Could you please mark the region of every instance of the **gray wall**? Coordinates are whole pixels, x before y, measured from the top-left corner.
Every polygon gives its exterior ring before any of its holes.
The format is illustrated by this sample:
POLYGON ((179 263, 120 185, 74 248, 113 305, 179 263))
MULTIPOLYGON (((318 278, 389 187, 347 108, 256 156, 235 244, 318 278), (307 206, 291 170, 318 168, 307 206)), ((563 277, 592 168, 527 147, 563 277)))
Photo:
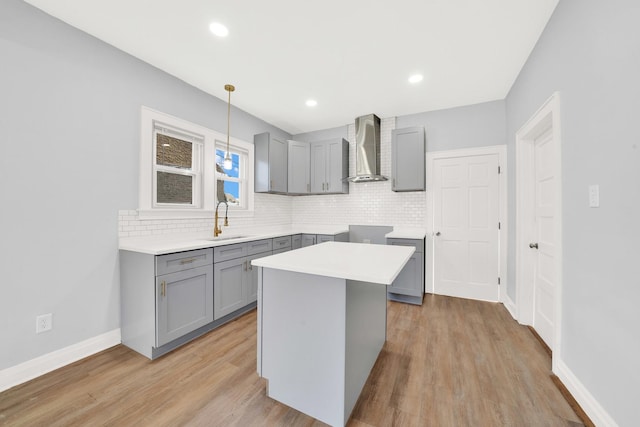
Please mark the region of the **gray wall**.
MULTIPOLYGON (((110 331, 119 327, 119 278, 117 258, 117 222, 119 209, 136 209, 138 204, 139 130, 140 105, 144 105, 222 132, 226 133, 226 102, 208 95, 102 42, 51 17, 19 0, 1 0, 0 5, 0 117, 0 194, 2 198, 0 252, 3 281, 0 303, 0 370, 110 331), (53 331, 35 335, 35 315, 53 312, 53 331)), ((255 133, 270 131, 288 139, 290 135, 237 109, 232 109, 232 135, 251 142, 255 133)), ((243 94, 240 86, 233 95, 239 99, 243 94)))
POLYGON ((490 102, 443 110, 427 112, 397 117, 396 122, 396 129, 417 126, 424 126, 426 131, 426 151, 438 151, 467 148, 472 148, 506 144, 505 104, 503 100, 490 102))
MULTIPOLYGON (((293 135, 294 140, 305 142, 309 142, 327 140, 337 138, 343 138, 348 140, 348 125, 344 125, 339 127, 316 131, 293 135)), ((355 124, 355 117, 354 122, 355 124)))
MULTIPOLYGON (((506 144, 506 123, 505 100, 499 100, 484 103, 442 110, 419 113, 396 117, 396 128, 419 126, 425 127, 426 133, 426 151, 438 151, 489 146, 506 144)), ((294 139, 308 142, 341 137, 348 139, 348 125, 339 127, 294 135, 294 139)))
MULTIPOLYGON (((507 97, 507 122, 510 162, 515 169, 515 133, 554 91, 559 91, 561 104, 563 244, 562 341, 559 353, 562 360, 620 426, 638 425, 637 393, 640 388, 640 283, 640 152, 637 122, 640 111, 640 3, 635 0, 561 0, 538 43, 507 97), (600 184, 600 208, 589 208, 587 187, 591 184, 600 184)), ((511 228, 509 294, 515 299, 514 279, 515 234, 511 228)), ((515 225, 515 187, 512 179, 510 189, 510 223, 515 225)))

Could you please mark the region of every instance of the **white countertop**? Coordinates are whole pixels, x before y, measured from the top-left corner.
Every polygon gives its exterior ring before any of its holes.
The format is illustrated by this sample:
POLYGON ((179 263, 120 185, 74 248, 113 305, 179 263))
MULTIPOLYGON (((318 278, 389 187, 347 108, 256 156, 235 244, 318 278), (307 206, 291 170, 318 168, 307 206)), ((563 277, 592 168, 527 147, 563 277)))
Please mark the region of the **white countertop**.
POLYGON ((400 272, 416 249, 412 247, 379 245, 356 243, 336 242, 326 242, 321 244, 310 246, 292 251, 253 260, 252 265, 256 266, 331 277, 390 285, 400 272))
POLYGON ((421 239, 425 238, 426 234, 425 229, 417 228, 408 228, 394 227, 393 231, 386 234, 385 237, 388 238, 393 238, 414 239, 421 239))
POLYGON ((118 249, 154 255, 160 255, 191 250, 201 249, 219 246, 297 234, 317 234, 334 235, 349 232, 348 226, 328 225, 320 225, 316 226, 306 225, 273 231, 262 229, 247 230, 247 232, 237 231, 225 234, 224 229, 223 234, 216 238, 208 236, 164 235, 120 238, 118 249))

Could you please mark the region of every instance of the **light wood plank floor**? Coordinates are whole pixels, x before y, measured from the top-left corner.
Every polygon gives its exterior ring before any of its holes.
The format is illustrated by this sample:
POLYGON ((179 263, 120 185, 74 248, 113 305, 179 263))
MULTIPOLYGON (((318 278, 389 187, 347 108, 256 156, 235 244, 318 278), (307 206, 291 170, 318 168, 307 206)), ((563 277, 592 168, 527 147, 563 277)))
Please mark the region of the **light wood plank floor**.
MULTIPOLYGON (((349 421, 352 426, 583 426, 550 379, 550 359, 529 330, 515 322, 502 305, 426 294, 422 307, 390 302, 388 316, 388 339, 349 421)), ((0 394, 0 425, 21 426, 318 426, 325 425, 265 396, 265 382, 256 375, 256 312, 254 311, 153 362, 120 345, 11 389, 0 394)))

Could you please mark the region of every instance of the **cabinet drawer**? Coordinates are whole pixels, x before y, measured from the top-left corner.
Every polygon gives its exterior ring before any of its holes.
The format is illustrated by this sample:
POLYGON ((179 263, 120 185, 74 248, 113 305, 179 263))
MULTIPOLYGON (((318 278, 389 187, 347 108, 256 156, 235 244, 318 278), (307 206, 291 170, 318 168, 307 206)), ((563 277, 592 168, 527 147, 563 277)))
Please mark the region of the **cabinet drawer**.
POLYGON ((325 242, 335 241, 335 239, 334 235, 323 235, 319 234, 318 236, 317 234, 316 243, 319 244, 325 242))
POLYGON ((214 262, 216 263, 237 258, 247 256, 247 243, 240 243, 238 244, 234 244, 214 247, 214 262))
POLYGON ((391 238, 387 238, 387 245, 411 246, 415 247, 417 252, 424 253, 424 239, 411 239, 391 238))
POLYGON ((284 236, 282 237, 274 238, 273 241, 273 251, 287 248, 291 248, 292 242, 291 236, 284 236))
POLYGON ((273 251, 273 255, 274 255, 290 251, 292 249, 290 248, 285 248, 281 249, 274 249, 273 251))
POLYGON ((265 239, 261 240, 253 241, 247 243, 247 254, 250 255, 271 251, 272 249, 272 239, 265 239))
POLYGON ((301 248, 302 242, 302 236, 301 234, 297 234, 292 236, 291 235, 292 241, 292 249, 297 249, 301 248))
POLYGON ((197 250, 156 256, 156 275, 161 275, 181 271, 212 264, 213 262, 213 250, 210 248, 197 250))

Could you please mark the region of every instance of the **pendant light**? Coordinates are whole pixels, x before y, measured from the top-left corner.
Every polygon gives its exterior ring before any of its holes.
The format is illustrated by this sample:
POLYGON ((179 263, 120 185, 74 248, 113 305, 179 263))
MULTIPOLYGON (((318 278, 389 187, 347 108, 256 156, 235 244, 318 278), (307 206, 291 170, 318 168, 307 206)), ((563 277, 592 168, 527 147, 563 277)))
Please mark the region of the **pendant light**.
POLYGON ((228 107, 227 140, 227 144, 225 156, 223 165, 224 169, 228 170, 232 169, 232 162, 230 152, 230 142, 229 144, 230 136, 230 101, 231 93, 235 90, 234 86, 230 84, 226 84, 224 87, 227 92, 228 90, 228 107))

